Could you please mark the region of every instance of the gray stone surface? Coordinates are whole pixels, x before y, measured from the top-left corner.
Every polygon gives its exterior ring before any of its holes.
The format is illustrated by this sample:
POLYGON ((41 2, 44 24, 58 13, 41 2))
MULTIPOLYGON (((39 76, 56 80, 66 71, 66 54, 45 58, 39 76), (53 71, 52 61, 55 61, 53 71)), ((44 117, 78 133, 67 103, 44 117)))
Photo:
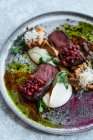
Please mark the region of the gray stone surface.
MULTIPOLYGON (((92 16, 93 14, 93 1, 91 0, 0 0, 0 50, 2 47, 2 45, 4 42, 14 29, 15 29, 25 21, 28 20, 28 19, 40 14, 52 11, 62 11, 60 10, 69 11, 74 11, 84 13, 92 16)), ((30 127, 17 117, 8 107, 4 101, 1 95, 0 96, 0 140, 44 140, 68 140, 88 140, 92 139, 92 136, 93 130, 80 134, 76 134, 72 136, 58 136, 49 134, 42 132, 30 127)))

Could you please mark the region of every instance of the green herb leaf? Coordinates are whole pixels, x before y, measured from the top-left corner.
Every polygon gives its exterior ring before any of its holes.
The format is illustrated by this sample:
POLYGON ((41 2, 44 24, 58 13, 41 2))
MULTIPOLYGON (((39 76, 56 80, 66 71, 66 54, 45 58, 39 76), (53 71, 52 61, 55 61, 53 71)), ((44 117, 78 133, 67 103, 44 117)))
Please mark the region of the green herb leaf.
POLYGON ((15 40, 13 44, 17 46, 22 46, 20 45, 24 46, 25 45, 24 34, 22 34, 18 36, 16 40, 15 40))
POLYGON ((39 113, 43 113, 47 108, 49 109, 46 105, 41 99, 38 103, 38 107, 39 113))
POLYGON ((20 50, 25 46, 15 46, 13 45, 11 49, 11 53, 14 54, 16 54, 20 52, 20 50))
POLYGON ((68 76, 67 78, 68 72, 67 71, 63 72, 64 71, 60 71, 57 75, 54 81, 54 85, 57 83, 62 83, 60 82, 64 83, 65 87, 68 88, 69 81, 68 80, 68 76))
POLYGON ((50 58, 41 57, 39 60, 40 63, 49 63, 47 62, 51 61, 56 65, 58 65, 60 62, 55 59, 55 58, 51 56, 50 58))
POLYGON ((54 58, 53 59, 53 63, 57 65, 60 64, 60 61, 59 61, 54 58))
POLYGON ((91 64, 92 61, 91 57, 88 57, 88 60, 91 64))
POLYGON ((42 63, 46 63, 50 61, 52 59, 50 58, 40 57, 39 62, 42 63))

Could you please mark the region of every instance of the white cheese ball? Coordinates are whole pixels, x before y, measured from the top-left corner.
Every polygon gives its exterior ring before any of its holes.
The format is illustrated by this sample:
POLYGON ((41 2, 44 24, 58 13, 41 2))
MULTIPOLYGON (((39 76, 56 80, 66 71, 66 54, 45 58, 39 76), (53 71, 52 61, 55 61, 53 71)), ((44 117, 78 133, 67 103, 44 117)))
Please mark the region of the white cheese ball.
POLYGON ((28 53, 30 57, 35 63, 39 64, 39 61, 41 57, 45 58, 49 58, 50 60, 50 56, 48 52, 44 49, 40 48, 38 46, 33 48, 29 50, 28 49, 28 53))
POLYGON ((48 107, 55 108, 59 107, 65 104, 70 98, 72 94, 72 88, 70 84, 68 85, 68 89, 66 89, 65 85, 62 83, 57 83, 54 87, 51 93, 52 94, 48 93, 43 97, 43 101, 48 107))

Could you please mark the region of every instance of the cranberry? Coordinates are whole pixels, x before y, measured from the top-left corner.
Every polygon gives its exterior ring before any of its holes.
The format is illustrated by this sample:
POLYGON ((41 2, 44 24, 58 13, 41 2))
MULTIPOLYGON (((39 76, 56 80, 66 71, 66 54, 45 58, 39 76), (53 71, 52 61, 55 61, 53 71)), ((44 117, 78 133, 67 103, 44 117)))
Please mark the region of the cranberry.
POLYGON ((90 51, 87 53, 90 55, 92 55, 92 52, 90 51))
POLYGON ((64 50, 62 53, 63 57, 65 54, 64 50))
POLYGON ((72 46, 70 46, 69 49, 72 50, 72 46))
POLYGON ((69 56, 65 58, 65 61, 69 62, 67 61, 69 61, 71 57, 69 56))
POLYGON ((62 64, 66 66, 68 66, 68 64, 64 61, 62 61, 62 64))
POLYGON ((64 48, 64 51, 67 52, 67 48, 64 48))
POLYGON ((70 51, 70 53, 73 57, 74 56, 78 53, 74 51, 70 51))
POLYGON ((33 83, 30 79, 28 82, 28 83, 32 84, 33 83))
POLYGON ((24 84, 26 85, 21 86, 23 85, 19 85, 19 91, 25 95, 29 97, 35 96, 34 95, 35 93, 40 94, 37 92, 41 92, 43 87, 44 85, 45 87, 45 85, 44 81, 36 77, 31 76, 29 80, 24 84))
POLYGON ((79 60, 79 57, 77 55, 76 60, 79 60))
POLYGON ((83 54, 80 50, 80 47, 77 45, 72 45, 68 48, 64 48, 64 50, 59 54, 61 55, 59 55, 62 61, 62 64, 66 66, 76 65, 79 64, 79 63, 84 61, 85 59, 84 55, 83 54))
POLYGON ((38 89, 37 86, 33 86, 33 89, 36 90, 38 89))
POLYGON ((84 51, 87 52, 89 51, 89 49, 86 43, 84 41, 84 44, 83 42, 81 46, 84 51))
POLYGON ((34 82, 36 85, 38 83, 36 79, 34 82))
POLYGON ((72 59, 71 62, 73 65, 75 63, 74 59, 72 59))
POLYGON ((28 82, 26 85, 27 90, 28 88, 29 90, 31 86, 28 82))
POLYGON ((76 49, 79 50, 80 48, 80 46, 78 45, 76 45, 76 49))
POLYGON ((22 91, 23 91, 23 89, 22 85, 19 85, 19 90, 22 91))
POLYGON ((26 93, 27 89, 26 91, 26 87, 23 88, 24 93, 26 93))
POLYGON ((38 84, 36 84, 34 85, 38 87, 38 84))
POLYGON ((32 78, 34 76, 30 75, 29 78, 32 78))
POLYGON ((31 92, 34 93, 34 89, 31 89, 31 92))
POLYGON ((25 93, 29 96, 32 96, 32 93, 29 91, 28 91, 25 93))
POLYGON ((41 92, 43 90, 40 88, 38 88, 38 91, 41 92))
POLYGON ((87 59, 86 61, 87 65, 89 62, 87 59))
POLYGON ((31 89, 33 89, 33 87, 35 86, 31 85, 31 89))

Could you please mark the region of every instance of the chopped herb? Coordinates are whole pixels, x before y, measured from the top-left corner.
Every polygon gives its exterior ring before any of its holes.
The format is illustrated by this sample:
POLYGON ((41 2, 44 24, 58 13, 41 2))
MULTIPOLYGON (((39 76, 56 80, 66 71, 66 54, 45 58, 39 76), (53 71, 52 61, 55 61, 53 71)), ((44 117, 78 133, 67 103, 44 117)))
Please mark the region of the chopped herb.
POLYGON ((50 61, 52 59, 50 58, 40 57, 39 62, 42 63, 46 63, 50 61))
POLYGON ((21 34, 21 35, 17 37, 17 38, 14 42, 13 44, 17 46, 21 46, 20 45, 24 46, 25 43, 24 38, 24 34, 21 34))
POLYGON ((38 103, 38 107, 39 113, 43 113, 46 109, 50 110, 49 109, 46 105, 41 99, 38 103))
POLYGON ((48 58, 42 57, 41 57, 39 61, 41 63, 49 63, 51 61, 56 65, 58 65, 60 62, 53 57, 48 58))
POLYGON ((78 22, 78 24, 74 25, 72 25, 69 23, 64 24, 59 26, 58 28, 57 26, 57 29, 65 31, 65 32, 68 36, 68 37, 72 38, 74 36, 80 36, 86 38, 88 40, 93 42, 93 25, 88 23, 82 22, 78 22))
POLYGON ((68 72, 67 71, 63 72, 64 71, 60 71, 57 75, 54 81, 54 85, 57 83, 62 83, 60 82, 64 83, 65 87, 68 88, 69 81, 68 80, 68 76, 67 78, 68 72))
POLYGON ((24 38, 24 34, 23 34, 19 36, 18 36, 16 40, 15 40, 11 49, 11 53, 14 54, 16 54, 20 52, 22 50, 20 49, 24 49, 22 48, 26 45, 24 45, 25 43, 24 38))
POLYGON ((53 63, 57 65, 60 64, 60 61, 53 57, 52 57, 51 61, 52 59, 53 63))
POLYGON ((34 72, 36 69, 37 71, 37 67, 33 62, 30 64, 31 63, 27 64, 22 63, 14 61, 9 64, 8 65, 7 71, 8 70, 10 72, 25 72, 30 74, 34 72))
POLYGON ((92 60, 92 59, 89 55, 88 60, 91 64, 92 60))
POLYGON ((19 46, 13 45, 11 49, 11 53, 17 55, 15 54, 19 53, 24 46, 19 46))

